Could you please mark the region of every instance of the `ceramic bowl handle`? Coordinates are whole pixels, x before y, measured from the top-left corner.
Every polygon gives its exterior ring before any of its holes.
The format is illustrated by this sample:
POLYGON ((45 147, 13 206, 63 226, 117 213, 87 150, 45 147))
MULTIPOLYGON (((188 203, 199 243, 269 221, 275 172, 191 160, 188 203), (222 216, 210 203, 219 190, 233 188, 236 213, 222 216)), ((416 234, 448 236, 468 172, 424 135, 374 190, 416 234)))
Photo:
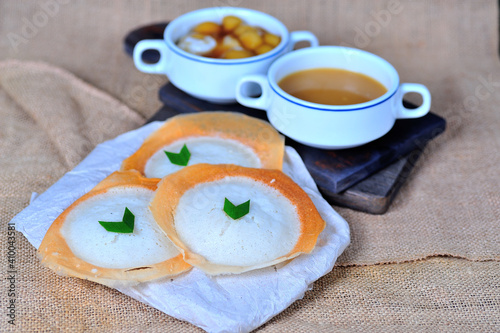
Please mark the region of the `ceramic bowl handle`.
POLYGON ((396 118, 400 119, 413 118, 417 118, 421 117, 425 115, 429 112, 431 104, 431 95, 427 87, 421 84, 413 83, 402 83, 399 88, 399 92, 398 92, 401 103, 399 107, 396 111, 396 118), (422 104, 418 107, 414 109, 409 109, 403 106, 402 102, 405 94, 410 92, 417 93, 421 95, 423 100, 422 104))
POLYGON ((312 32, 308 31, 294 31, 290 33, 290 36, 289 51, 293 50, 295 46, 298 42, 304 42, 302 41, 308 42, 310 47, 315 47, 319 45, 318 39, 317 38, 312 32))
POLYGON ((270 104, 271 96, 270 91, 270 87, 266 76, 261 74, 256 74, 250 75, 244 77, 238 81, 236 89, 236 100, 242 105, 253 108, 259 109, 266 110, 270 104), (260 92, 260 97, 252 97, 259 94, 260 92))
POLYGON ((166 74, 168 48, 163 40, 142 40, 137 43, 134 48, 133 53, 133 57, 134 63, 137 69, 141 71, 146 73, 161 74, 166 74), (160 56, 158 62, 152 64, 143 62, 142 55, 146 50, 155 50, 159 52, 160 56))

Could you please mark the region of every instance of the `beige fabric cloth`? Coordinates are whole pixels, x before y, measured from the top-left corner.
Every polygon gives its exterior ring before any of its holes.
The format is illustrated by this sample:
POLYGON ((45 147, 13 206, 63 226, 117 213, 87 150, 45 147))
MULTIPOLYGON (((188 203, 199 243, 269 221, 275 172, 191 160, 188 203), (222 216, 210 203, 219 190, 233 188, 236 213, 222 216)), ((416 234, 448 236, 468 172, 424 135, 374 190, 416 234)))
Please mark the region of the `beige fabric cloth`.
MULTIPOLYGON (((7 244, 7 222, 28 204, 31 192, 42 192, 78 163, 96 144, 140 125, 161 106, 156 94, 167 78, 139 73, 123 50, 122 39, 127 32, 142 24, 170 20, 187 11, 212 5, 228 5, 254 8, 278 17, 292 30, 310 29, 318 36, 321 44, 352 45, 378 54, 392 62, 399 71, 403 82, 419 82, 427 85, 433 94, 433 111, 447 119, 448 130, 429 145, 387 213, 378 217, 342 208, 336 208, 351 226, 352 243, 340 259, 334 271, 318 281, 302 301, 297 302, 263 327, 261 331, 377 331, 396 330, 499 331, 500 295, 498 291, 500 248, 499 228, 500 206, 500 133, 500 113, 496 110, 500 100, 500 71, 497 55, 497 1, 289 1, 235 1, 198 1, 158 2, 53 2, 52 12, 36 2, 0 2, 0 13, 10 13, 0 20, 0 59, 18 59, 0 62, 0 244, 7 244), (13 41, 14 33, 25 39, 18 44, 13 41), (396 262, 401 264, 365 266, 375 264, 396 262), (37 25, 29 35, 29 23, 37 25), (438 255, 446 257, 425 259, 438 255)), ((2 318, 0 330, 36 331, 65 329, 80 331, 196 330, 192 325, 178 321, 108 288, 80 280, 59 277, 39 265, 33 247, 18 233, 16 237, 17 293, 17 327, 12 327, 2 318)), ((6 272, 7 247, 2 247, 2 272, 6 272)))
MULTIPOLYGON (((473 262, 451 258, 433 258, 425 261, 392 265, 382 265, 355 267, 337 267, 329 274, 315 283, 312 291, 306 293, 304 298, 294 303, 287 309, 257 330, 259 332, 428 332, 498 332, 498 314, 500 310, 500 301, 497 288, 500 276, 497 262, 473 262)), ((19 257, 25 277, 19 281, 19 316, 15 330, 8 331, 28 332, 204 332, 195 326, 168 316, 112 289, 91 282, 56 276, 28 258, 35 255, 34 248, 22 253, 27 259, 19 257)), ((3 317, 0 327, 8 328, 3 317)), ((24 240, 20 240, 24 247, 28 249, 24 240)))

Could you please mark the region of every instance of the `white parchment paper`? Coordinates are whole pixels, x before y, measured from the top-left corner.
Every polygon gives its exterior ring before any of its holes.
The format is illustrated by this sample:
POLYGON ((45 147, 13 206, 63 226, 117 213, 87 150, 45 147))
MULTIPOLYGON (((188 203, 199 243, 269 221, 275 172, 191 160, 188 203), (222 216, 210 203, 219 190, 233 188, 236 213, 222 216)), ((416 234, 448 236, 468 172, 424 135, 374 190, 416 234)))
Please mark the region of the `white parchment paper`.
MULTIPOLYGON (((312 288, 312 283, 332 270, 334 263, 349 243, 350 237, 348 224, 322 197, 297 152, 292 147, 286 147, 283 171, 305 190, 312 200, 326 223, 326 227, 321 234, 316 247, 311 254, 302 255, 288 263, 237 275, 211 277, 196 268, 173 279, 164 279, 119 289, 123 293, 176 318, 187 321, 210 332, 248 332, 260 326, 298 299, 302 298, 305 292, 312 288)), ((119 169, 123 160, 138 149, 146 137, 163 124, 163 122, 153 122, 136 130, 128 132, 99 145, 76 167, 65 175, 45 192, 37 197, 21 212, 13 220, 17 230, 23 233, 32 245, 38 248, 51 223, 73 202, 87 192, 108 175, 119 169)))

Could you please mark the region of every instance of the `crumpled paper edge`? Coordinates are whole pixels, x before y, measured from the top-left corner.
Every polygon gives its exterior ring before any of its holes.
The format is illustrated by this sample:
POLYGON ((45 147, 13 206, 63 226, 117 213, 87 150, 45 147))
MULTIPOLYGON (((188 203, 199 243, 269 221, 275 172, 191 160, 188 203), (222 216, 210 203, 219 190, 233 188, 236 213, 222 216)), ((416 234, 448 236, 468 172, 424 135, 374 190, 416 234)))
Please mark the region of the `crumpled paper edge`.
MULTIPOLYGON (((312 283, 332 270, 336 260, 350 242, 350 231, 347 223, 322 197, 298 153, 293 148, 286 146, 283 171, 302 187, 312 200, 326 223, 326 227, 319 237, 317 245, 312 253, 299 256, 290 262, 241 274, 211 277, 196 268, 172 279, 168 278, 140 284, 133 287, 118 288, 120 292, 151 306, 173 317, 187 321, 209 332, 248 332, 260 326, 302 297, 306 291, 312 289, 312 283)), ((73 202, 87 192, 108 175, 119 169, 123 160, 138 149, 146 137, 161 126, 164 122, 153 122, 98 145, 83 161, 43 193, 38 196, 11 221, 33 246, 38 248, 51 223, 73 202)))

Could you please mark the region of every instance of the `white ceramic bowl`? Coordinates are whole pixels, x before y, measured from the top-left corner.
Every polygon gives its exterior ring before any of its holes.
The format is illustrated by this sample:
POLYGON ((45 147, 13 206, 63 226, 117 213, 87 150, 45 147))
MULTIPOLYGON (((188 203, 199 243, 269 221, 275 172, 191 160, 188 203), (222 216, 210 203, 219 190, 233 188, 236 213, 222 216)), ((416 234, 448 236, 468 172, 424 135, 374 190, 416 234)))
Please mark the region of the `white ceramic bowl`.
POLYGON ((135 65, 139 70, 147 73, 166 74, 173 85, 194 97, 215 103, 231 103, 236 101, 234 88, 238 80, 247 74, 266 73, 272 62, 282 55, 292 50, 295 44, 300 41, 308 41, 312 47, 318 45, 317 38, 309 31, 298 31, 289 33, 284 24, 272 16, 252 9, 229 7, 215 7, 193 11, 180 16, 168 24, 164 32, 164 40, 141 40, 134 48, 133 57, 135 65), (201 22, 211 21, 221 23, 223 18, 228 15, 233 15, 240 18, 249 25, 261 27, 268 31, 281 37, 281 43, 269 52, 257 56, 240 59, 217 59, 205 57, 189 53, 179 48, 175 43, 201 22), (142 53, 147 50, 156 50, 161 54, 158 62, 154 64, 145 63, 142 59, 142 53))
POLYGON ((359 146, 381 137, 393 127, 396 119, 421 117, 429 112, 431 101, 430 91, 424 85, 413 83, 400 83, 397 71, 389 62, 374 54, 358 49, 336 46, 320 46, 293 51, 276 60, 269 69, 267 75, 249 75, 240 80, 236 88, 237 101, 244 106, 266 110, 271 124, 282 133, 303 144, 323 149, 341 149, 359 146), (285 92, 278 86, 278 82, 286 76, 297 71, 323 67, 343 69, 364 74, 377 80, 387 88, 387 92, 378 98, 364 103, 349 105, 324 105, 301 100, 285 92), (421 94, 423 99, 422 105, 415 109, 407 109, 402 105, 403 97, 408 92, 415 92, 421 94), (262 91, 260 97, 252 97, 251 91, 256 91, 255 86, 262 91))

